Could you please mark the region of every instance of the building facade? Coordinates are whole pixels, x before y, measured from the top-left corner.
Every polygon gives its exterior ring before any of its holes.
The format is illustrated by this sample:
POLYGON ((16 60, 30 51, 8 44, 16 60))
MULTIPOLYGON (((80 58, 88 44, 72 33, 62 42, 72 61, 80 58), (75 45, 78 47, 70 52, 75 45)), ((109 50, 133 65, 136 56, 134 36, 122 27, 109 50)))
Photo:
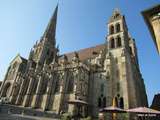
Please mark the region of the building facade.
POLYGON ((142 14, 147 25, 153 39, 157 49, 157 50, 160 55, 160 4, 159 4, 155 6, 154 6, 151 8, 147 9, 143 11, 142 10, 142 14))
POLYGON ((151 105, 150 108, 160 111, 160 93, 157 94, 156 93, 154 97, 151 105))
POLYGON ((1 88, 2 81, 0 81, 0 86, 1 88))
POLYGON ((8 97, 11 103, 11 104, 19 106, 28 107, 32 109, 41 109, 45 111, 52 111, 58 114, 62 111, 67 112, 74 113, 76 108, 74 105, 68 103, 68 101, 79 100, 84 101, 89 104, 82 106, 81 111, 82 115, 90 115, 95 117, 98 116, 99 109, 108 106, 112 105, 113 100, 115 100, 116 106, 122 108, 126 109, 141 106, 148 106, 147 97, 145 89, 144 81, 140 72, 135 41, 130 35, 126 24, 125 17, 116 9, 109 20, 107 28, 109 32, 106 36, 106 42, 102 44, 92 47, 73 52, 60 55, 59 50, 56 46, 55 36, 56 32, 56 27, 57 15, 58 7, 57 7, 47 27, 47 28, 39 42, 37 42, 31 50, 28 60, 18 55, 15 58, 11 63, 9 67, 4 80, 1 87, 0 92, 0 97, 8 97))

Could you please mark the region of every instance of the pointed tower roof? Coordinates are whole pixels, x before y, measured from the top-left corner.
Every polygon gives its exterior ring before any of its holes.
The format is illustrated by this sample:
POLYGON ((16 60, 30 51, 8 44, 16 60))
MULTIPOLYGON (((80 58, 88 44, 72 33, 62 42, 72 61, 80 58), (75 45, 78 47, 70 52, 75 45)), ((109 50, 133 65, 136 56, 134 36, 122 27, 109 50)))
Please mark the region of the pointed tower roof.
POLYGON ((53 14, 47 27, 44 33, 42 38, 46 39, 45 40, 54 42, 55 45, 55 37, 56 31, 57 17, 58 9, 58 5, 57 5, 55 10, 53 14))

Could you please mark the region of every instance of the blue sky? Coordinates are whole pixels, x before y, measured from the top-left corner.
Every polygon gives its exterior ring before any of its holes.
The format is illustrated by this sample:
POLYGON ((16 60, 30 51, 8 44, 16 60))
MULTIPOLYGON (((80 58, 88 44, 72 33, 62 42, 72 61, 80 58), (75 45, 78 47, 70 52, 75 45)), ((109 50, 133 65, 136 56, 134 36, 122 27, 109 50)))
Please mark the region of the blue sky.
MULTIPOLYGON (((154 94, 160 92, 160 73, 159 75, 160 67, 160 57, 157 52, 151 37, 142 17, 140 13, 141 11, 158 3, 160 3, 160 0, 59 0, 59 8, 57 28, 57 34, 56 36, 57 42, 60 46, 60 52, 62 53, 76 50, 100 44, 105 42, 105 37, 107 34, 107 23, 109 18, 112 14, 114 8, 119 8, 121 12, 125 15, 130 34, 135 38, 138 50, 138 54, 141 72, 144 79, 149 100, 149 104, 152 101, 154 94)), ((23 56, 27 58, 30 50, 36 41, 39 40, 43 33, 56 6, 58 0, 0 0, 0 64, 0 80, 3 80, 6 71, 9 64, 14 57, 19 53, 23 56)))

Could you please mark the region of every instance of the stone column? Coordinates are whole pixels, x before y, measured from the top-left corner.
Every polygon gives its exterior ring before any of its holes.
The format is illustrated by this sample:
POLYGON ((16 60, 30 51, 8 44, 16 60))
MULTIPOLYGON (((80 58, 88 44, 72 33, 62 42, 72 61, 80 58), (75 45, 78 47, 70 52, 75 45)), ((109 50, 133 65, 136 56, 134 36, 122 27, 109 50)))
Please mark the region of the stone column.
POLYGON ((117 37, 114 37, 115 44, 115 48, 117 48, 118 47, 117 42, 117 37))
POLYGON ((22 98, 23 92, 25 88, 25 87, 29 87, 27 86, 26 85, 27 78, 25 79, 22 77, 20 78, 22 82, 21 83, 18 95, 15 103, 16 105, 20 105, 22 102, 22 98))
POLYGON ((66 89, 67 76, 67 72, 64 68, 64 74, 63 79, 61 83, 60 96, 60 105, 58 113, 62 112, 60 111, 63 110, 64 102, 66 89))
MULTIPOLYGON (((129 87, 130 87, 132 86, 128 86, 131 80, 129 76, 130 76, 128 72, 130 72, 130 70, 128 69, 130 69, 127 64, 127 60, 125 56, 122 56, 121 60, 122 58, 121 63, 121 72, 122 70, 121 75, 121 80, 123 80, 123 82, 121 82, 121 83, 123 87, 122 87, 124 102, 124 108, 127 109, 131 106, 130 105, 129 101, 134 101, 134 99, 130 100, 130 99, 129 95, 132 93, 129 93, 129 87)), ((134 93, 134 89, 132 89, 133 91, 134 93)), ((135 107, 134 105, 133 107, 135 107)))
POLYGON ((40 96, 41 92, 40 94, 41 90, 43 81, 43 76, 39 76, 38 85, 37 84, 36 95, 34 97, 32 105, 33 108, 38 108, 39 106, 39 104, 40 100, 39 102, 40 98, 40 96))
POLYGON ((11 103, 14 104, 16 99, 16 97, 18 93, 18 91, 20 87, 19 85, 21 84, 17 82, 18 80, 18 78, 19 80, 21 76, 19 75, 21 74, 18 74, 16 79, 14 83, 13 82, 13 87, 10 98, 11 103))
POLYGON ((0 87, 0 97, 2 97, 3 92, 5 83, 7 79, 9 70, 10 70, 10 66, 7 70, 7 74, 6 72, 4 80, 2 83, 0 87))
MULTIPOLYGON (((16 82, 17 78, 18 78, 20 73, 18 72, 19 66, 18 64, 16 71, 13 76, 14 76, 13 79, 13 85, 11 87, 11 93, 9 97, 11 97, 14 91, 14 86, 16 82)), ((11 101, 11 98, 10 99, 11 101)))
POLYGON ((33 75, 30 79, 29 85, 27 90, 27 94, 26 94, 23 102, 23 106, 26 107, 28 106, 31 101, 30 102, 31 94, 34 82, 33 75))
POLYGON ((54 75, 50 75, 49 77, 49 81, 47 86, 47 90, 46 101, 44 101, 45 103, 43 110, 48 110, 49 109, 50 99, 52 93, 52 89, 54 89, 53 86, 53 81, 54 83, 53 76, 54 75))
POLYGON ((5 82, 7 80, 4 80, 1 85, 0 90, 0 97, 4 96, 3 95, 4 88, 5 82))

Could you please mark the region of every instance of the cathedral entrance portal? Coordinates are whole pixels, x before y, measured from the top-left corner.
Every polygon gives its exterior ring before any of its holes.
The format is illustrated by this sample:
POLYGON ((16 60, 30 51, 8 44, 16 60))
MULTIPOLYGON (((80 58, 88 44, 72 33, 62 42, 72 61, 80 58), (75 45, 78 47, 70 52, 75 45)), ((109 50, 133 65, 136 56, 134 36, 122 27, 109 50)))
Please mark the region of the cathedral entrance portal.
POLYGON ((3 91, 2 97, 9 97, 10 87, 11 89, 11 84, 10 83, 6 83, 6 84, 3 91))

